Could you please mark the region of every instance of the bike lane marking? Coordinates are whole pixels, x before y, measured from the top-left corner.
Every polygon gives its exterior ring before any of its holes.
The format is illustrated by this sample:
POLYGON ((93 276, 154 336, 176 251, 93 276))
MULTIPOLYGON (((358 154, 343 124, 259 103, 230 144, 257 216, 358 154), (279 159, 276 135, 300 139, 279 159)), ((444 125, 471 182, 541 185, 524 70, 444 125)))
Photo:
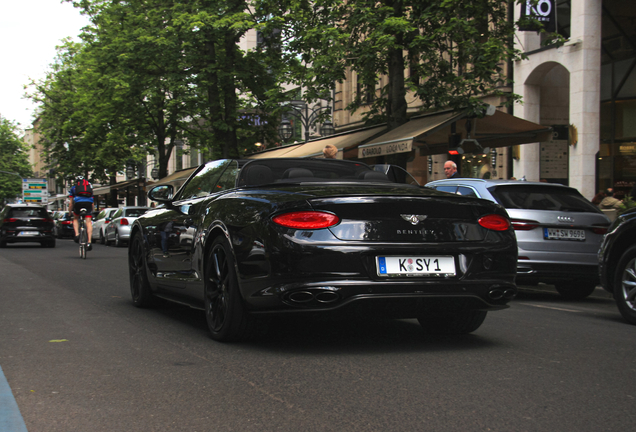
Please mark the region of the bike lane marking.
POLYGON ((27 432, 27 429, 18 407, 17 403, 13 395, 10 387, 3 373, 1 366, 0 367, 0 431, 5 432, 27 432))

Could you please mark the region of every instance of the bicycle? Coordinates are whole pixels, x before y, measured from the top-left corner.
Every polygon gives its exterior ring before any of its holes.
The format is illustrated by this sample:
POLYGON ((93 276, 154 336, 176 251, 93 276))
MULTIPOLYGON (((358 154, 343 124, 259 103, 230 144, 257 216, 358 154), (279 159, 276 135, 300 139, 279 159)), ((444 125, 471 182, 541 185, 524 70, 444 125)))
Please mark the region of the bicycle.
POLYGON ((88 242, 88 235, 85 221, 86 213, 86 209, 82 208, 80 211, 79 224, 79 250, 81 259, 86 259, 87 246, 88 242))

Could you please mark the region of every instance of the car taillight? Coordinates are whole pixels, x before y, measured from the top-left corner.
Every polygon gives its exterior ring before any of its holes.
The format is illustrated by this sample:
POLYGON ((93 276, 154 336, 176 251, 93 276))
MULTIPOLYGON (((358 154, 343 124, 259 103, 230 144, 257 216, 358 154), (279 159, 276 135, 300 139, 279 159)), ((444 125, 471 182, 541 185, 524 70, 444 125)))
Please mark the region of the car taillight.
POLYGON ((596 234, 603 235, 607 233, 608 229, 607 227, 592 227, 592 231, 596 234))
POLYGON ((125 218, 121 218, 119 224, 122 225, 129 225, 129 223, 127 219, 125 218))
POLYGON ((482 217, 478 221, 479 225, 483 227, 491 230, 500 231, 505 231, 509 229, 510 225, 510 221, 506 217, 499 215, 494 214, 490 214, 482 217))
POLYGON ((275 217, 272 220, 277 224, 285 227, 299 229, 320 229, 329 227, 337 224, 341 220, 335 215, 330 213, 318 211, 299 211, 282 214, 275 217))
POLYGON ((15 218, 6 218, 2 221, 5 223, 12 222, 16 222, 19 220, 15 218))
POLYGON ((538 227, 539 226, 539 222, 531 220, 512 219, 512 226, 514 230, 519 231, 527 231, 532 230, 538 227))
POLYGON ((72 221, 64 221, 63 220, 62 225, 72 225, 72 221))

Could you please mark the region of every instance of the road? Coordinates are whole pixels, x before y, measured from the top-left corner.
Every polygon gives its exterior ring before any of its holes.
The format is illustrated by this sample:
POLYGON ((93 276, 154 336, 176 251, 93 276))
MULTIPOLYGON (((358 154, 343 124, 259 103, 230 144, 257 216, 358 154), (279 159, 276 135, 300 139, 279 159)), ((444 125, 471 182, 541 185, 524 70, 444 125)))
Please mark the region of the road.
POLYGON ((274 324, 267 336, 247 343, 223 344, 210 340, 202 312, 165 303, 150 311, 133 308, 128 291, 126 249, 96 245, 86 261, 78 258, 77 246, 71 240, 59 240, 55 250, 26 245, 12 245, 0 250, 0 366, 29 432, 54 431, 428 431, 636 431, 636 327, 623 322, 612 299, 600 289, 584 302, 563 302, 550 287, 523 291, 508 310, 490 313, 481 328, 469 336, 423 336, 417 321, 340 321, 289 319, 274 324))

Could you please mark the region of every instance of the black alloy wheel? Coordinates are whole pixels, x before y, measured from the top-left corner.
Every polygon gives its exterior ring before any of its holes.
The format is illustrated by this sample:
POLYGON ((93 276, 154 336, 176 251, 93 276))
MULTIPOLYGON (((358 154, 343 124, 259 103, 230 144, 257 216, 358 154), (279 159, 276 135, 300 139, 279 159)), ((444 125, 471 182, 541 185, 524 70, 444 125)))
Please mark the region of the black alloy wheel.
POLYGON ((417 318, 419 323, 427 334, 433 334, 458 335, 470 333, 478 329, 484 321, 487 314, 487 311, 473 310, 461 310, 457 311, 435 312, 427 313, 421 315, 417 318))
POLYGON ((619 261, 617 267, 614 280, 614 288, 613 292, 619 311, 625 320, 632 324, 636 324, 636 246, 633 246, 626 250, 619 261))
POLYGON ((567 282, 559 282, 555 284, 555 288, 562 297, 567 300, 581 300, 586 298, 594 292, 596 288, 596 284, 588 282, 580 281, 569 281, 567 282))
POLYGON ((253 320, 246 311, 239 291, 238 280, 231 250, 228 241, 223 237, 218 237, 213 242, 206 259, 204 297, 206 319, 212 338, 218 341, 227 342, 242 340, 248 338, 252 332, 253 320))
POLYGON ((150 307, 153 302, 153 296, 148 279, 146 269, 145 250, 141 234, 137 232, 134 237, 129 253, 128 261, 130 285, 132 299, 134 306, 141 308, 150 307))

